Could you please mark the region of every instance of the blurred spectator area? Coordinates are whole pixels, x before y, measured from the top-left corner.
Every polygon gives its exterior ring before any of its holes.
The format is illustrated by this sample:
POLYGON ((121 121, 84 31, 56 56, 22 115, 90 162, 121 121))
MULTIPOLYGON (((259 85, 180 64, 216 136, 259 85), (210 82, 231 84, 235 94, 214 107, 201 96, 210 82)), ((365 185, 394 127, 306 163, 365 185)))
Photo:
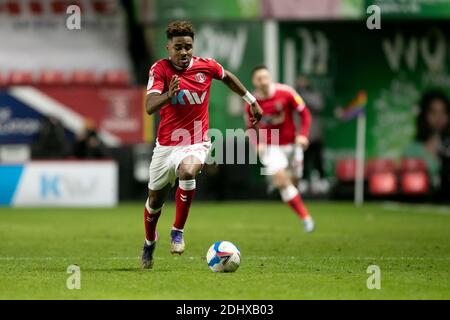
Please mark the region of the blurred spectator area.
MULTIPOLYGON (((421 159, 405 157, 399 160, 384 158, 372 158, 367 161, 364 169, 365 192, 368 199, 415 200, 428 200, 432 195, 432 186, 430 183, 430 176, 425 161, 421 159)), ((353 158, 343 158, 337 160, 335 166, 336 181, 333 190, 333 194, 335 198, 352 198, 356 179, 356 160, 353 158)))
POLYGON ((147 77, 150 60, 146 54, 145 42, 140 39, 133 18, 133 1, 106 0, 0 0, 0 112, 0 164, 14 164, 38 161, 95 161, 112 158, 118 163, 121 180, 126 182, 121 191, 121 197, 130 198, 145 185, 146 176, 135 179, 133 175, 134 159, 131 154, 136 144, 145 144, 153 139, 153 118, 144 115, 143 102, 145 90, 143 78, 147 77), (77 5, 81 10, 80 29, 69 29, 67 22, 71 14, 67 10, 69 5, 77 5), (142 65, 136 66, 136 52, 140 52, 142 65), (136 75, 136 69, 143 74, 140 78, 136 75), (89 121, 91 126, 85 127, 89 121))
POLYGON ((0 86, 29 85, 104 85, 122 86, 134 84, 133 65, 134 61, 130 56, 129 40, 135 36, 128 33, 129 22, 128 9, 129 2, 122 3, 118 0, 32 0, 28 1, 10 0, 0 1, 0 41, 3 45, 0 54, 0 86), (80 15, 78 19, 69 19, 78 12, 69 9, 70 4, 80 7, 80 15))
POLYGON ((110 15, 117 11, 117 2, 109 0, 93 0, 89 1, 75 0, 70 1, 64 0, 45 0, 47 1, 37 0, 24 1, 16 0, 6 0, 1 2, 0 3, 0 13, 7 14, 13 16, 18 16, 29 13, 36 16, 41 16, 49 13, 57 15, 61 15, 66 14, 66 8, 68 4, 78 5, 82 11, 85 9, 93 10, 95 13, 103 15, 110 15))
POLYGON ((14 70, 7 72, 0 72, 0 86, 3 87, 23 85, 65 85, 69 86, 78 85, 89 85, 112 86, 129 86, 132 84, 131 79, 132 78, 128 70, 108 70, 104 72, 98 72, 94 70, 78 70, 76 69, 72 71, 54 70, 31 71, 33 70, 14 70))

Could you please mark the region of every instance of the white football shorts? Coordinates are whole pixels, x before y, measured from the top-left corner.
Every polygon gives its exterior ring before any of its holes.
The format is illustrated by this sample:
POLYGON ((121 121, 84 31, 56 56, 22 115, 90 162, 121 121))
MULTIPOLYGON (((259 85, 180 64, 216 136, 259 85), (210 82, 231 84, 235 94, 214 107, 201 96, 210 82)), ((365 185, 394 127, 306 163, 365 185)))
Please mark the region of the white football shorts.
POLYGON ((303 150, 300 145, 292 144, 286 145, 271 145, 265 146, 263 150, 260 153, 260 159, 265 168, 265 173, 270 176, 283 169, 287 169, 291 176, 295 178, 301 178, 303 174, 303 158, 304 160, 303 150))
POLYGON ((149 179, 148 188, 151 190, 162 190, 169 182, 173 187, 177 178, 177 170, 179 165, 183 159, 189 156, 194 156, 203 164, 204 164, 211 150, 211 141, 206 141, 199 143, 190 145, 174 146, 162 146, 156 140, 156 144, 153 153, 149 169, 149 179))

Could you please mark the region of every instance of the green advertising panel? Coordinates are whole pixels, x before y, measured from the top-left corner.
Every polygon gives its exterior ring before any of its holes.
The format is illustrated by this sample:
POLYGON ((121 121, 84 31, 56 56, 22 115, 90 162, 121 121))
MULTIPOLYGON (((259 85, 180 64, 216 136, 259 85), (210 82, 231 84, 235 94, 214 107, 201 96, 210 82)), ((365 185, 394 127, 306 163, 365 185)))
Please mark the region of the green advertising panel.
POLYGON ((450 74, 448 68, 450 60, 450 23, 417 22, 399 23, 389 22, 383 23, 381 30, 368 30, 364 22, 296 23, 281 23, 280 28, 280 63, 281 79, 294 84, 299 75, 307 76, 315 89, 321 93, 326 102, 326 107, 322 115, 323 119, 322 126, 326 147, 326 159, 329 174, 333 172, 333 160, 342 156, 354 155, 356 136, 356 121, 342 121, 337 115, 339 110, 349 105, 362 90, 367 93, 367 106, 366 156, 371 157, 399 157, 405 148, 413 139, 415 132, 415 120, 418 102, 424 91, 433 88, 440 88, 450 94, 450 74))
POLYGON ((159 14, 158 19, 175 19, 187 18, 191 20, 202 19, 227 19, 250 18, 255 18, 260 16, 260 10, 261 0, 255 0, 183 0, 184 1, 176 0, 160 0, 155 2, 155 9, 159 14))
MULTIPOLYGON (((209 23, 193 21, 196 31, 194 46, 194 55, 216 59, 224 68, 229 70, 238 76, 245 85, 250 86, 251 82, 251 71, 254 65, 262 63, 263 59, 262 30, 262 24, 258 22, 237 22, 209 23)), ((243 103, 242 99, 228 89, 224 84, 219 81, 213 81, 209 102, 210 120, 210 127, 219 129, 222 131, 229 128, 242 128, 244 124, 242 111, 243 107, 243 103)), ((151 43, 155 43, 154 52, 154 61, 167 56, 166 48, 165 25, 161 25, 152 29, 152 35, 154 39, 151 43)))
POLYGON ((441 19, 450 17, 450 0, 374 0, 365 0, 366 6, 375 5, 379 6, 381 10, 381 14, 383 17, 396 18, 404 18, 411 19, 409 18, 430 19, 441 19))

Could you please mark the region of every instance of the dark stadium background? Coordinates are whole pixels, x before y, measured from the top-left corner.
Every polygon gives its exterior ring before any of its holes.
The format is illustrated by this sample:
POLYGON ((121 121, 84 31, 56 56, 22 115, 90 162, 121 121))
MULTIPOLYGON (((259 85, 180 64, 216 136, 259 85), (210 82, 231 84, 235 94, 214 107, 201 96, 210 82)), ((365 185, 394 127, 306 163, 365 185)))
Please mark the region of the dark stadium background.
MULTIPOLYGON (((368 98, 357 107, 364 108, 367 118, 365 154, 366 158, 365 195, 367 199, 419 201, 448 201, 448 147, 444 146, 449 133, 442 134, 442 167, 436 178, 420 165, 416 166, 419 189, 410 191, 403 175, 407 171, 402 164, 404 151, 414 139, 420 98, 428 89, 438 89, 450 94, 449 54, 450 4, 445 2, 352 0, 333 1, 255 0, 212 1, 208 0, 176 0, 104 1, 0 1, 2 52, 0 56, 0 108, 3 112, 0 135, 1 163, 31 163, 35 160, 85 161, 90 158, 112 158, 118 165, 118 197, 120 201, 145 199, 148 164, 158 119, 144 114, 143 101, 149 68, 153 62, 165 56, 165 26, 172 19, 190 19, 197 29, 195 55, 213 57, 239 76, 247 86, 251 87, 250 71, 254 65, 265 63, 271 68, 277 80, 298 87, 300 76, 307 77, 313 90, 322 98, 322 111, 314 119, 320 119, 323 146, 322 153, 325 189, 315 190, 311 187, 318 178, 317 170, 308 173, 309 186, 304 193, 306 198, 333 199, 352 199, 355 177, 356 119, 345 120, 337 116, 339 110, 348 110, 361 92, 368 98), (57 110, 51 115, 61 121, 65 133, 63 141, 50 143, 55 149, 39 145, 38 124, 46 113, 28 103, 20 104, 11 97, 24 96, 23 86, 32 86, 81 115, 80 121, 90 129, 112 131, 120 140, 113 143, 106 142, 99 154, 77 154, 77 138, 84 130, 69 120, 70 126, 57 110), (63 23, 68 16, 64 9, 70 4, 80 5, 82 9, 81 30, 67 30, 63 23), (365 21, 370 15, 365 10, 372 4, 380 5, 382 10, 381 29, 369 30, 365 21), (435 178, 441 180, 441 184, 432 184, 435 178), (30 37, 36 42, 26 42, 30 37)), ((274 194, 268 196, 264 178, 259 173, 259 165, 206 166, 199 180, 197 199, 222 200, 277 198, 274 194)), ((242 101, 231 93, 220 83, 214 83, 211 91, 210 108, 210 126, 224 131, 228 128, 244 128, 242 101)))

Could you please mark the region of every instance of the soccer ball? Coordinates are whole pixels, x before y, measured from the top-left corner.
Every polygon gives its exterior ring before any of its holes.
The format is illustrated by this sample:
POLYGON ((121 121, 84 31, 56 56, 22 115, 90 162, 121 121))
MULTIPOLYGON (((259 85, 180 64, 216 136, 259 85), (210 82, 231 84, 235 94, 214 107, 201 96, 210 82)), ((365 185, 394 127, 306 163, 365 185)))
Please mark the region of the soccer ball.
POLYGON ((207 258, 208 267, 214 272, 233 272, 237 270, 240 264, 240 252, 238 248, 232 243, 228 241, 217 241, 208 250, 206 258, 207 258))

